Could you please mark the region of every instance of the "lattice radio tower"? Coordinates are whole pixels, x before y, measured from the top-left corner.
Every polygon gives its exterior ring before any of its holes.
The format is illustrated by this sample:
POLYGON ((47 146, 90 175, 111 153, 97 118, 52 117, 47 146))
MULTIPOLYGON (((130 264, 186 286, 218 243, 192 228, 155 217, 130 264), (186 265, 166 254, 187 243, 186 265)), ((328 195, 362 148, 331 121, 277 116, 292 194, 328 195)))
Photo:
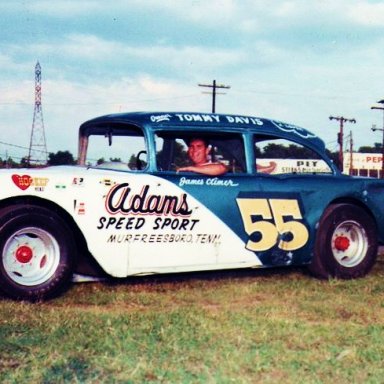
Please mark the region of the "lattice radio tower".
POLYGON ((31 133, 29 150, 28 159, 28 165, 45 165, 47 162, 47 151, 42 108, 41 95, 41 67, 38 61, 35 67, 35 100, 33 120, 32 128, 31 133))

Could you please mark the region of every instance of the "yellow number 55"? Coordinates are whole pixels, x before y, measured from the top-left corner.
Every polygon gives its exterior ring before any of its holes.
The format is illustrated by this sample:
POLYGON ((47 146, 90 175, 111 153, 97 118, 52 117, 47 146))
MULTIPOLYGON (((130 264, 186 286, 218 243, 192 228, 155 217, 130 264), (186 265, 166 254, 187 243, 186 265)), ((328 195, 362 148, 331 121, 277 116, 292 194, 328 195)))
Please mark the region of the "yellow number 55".
POLYGON ((292 251, 300 248, 307 243, 309 237, 308 228, 299 220, 303 219, 297 199, 276 199, 254 198, 238 198, 237 203, 239 207, 243 222, 245 231, 250 237, 246 245, 246 248, 253 251, 264 251, 269 249, 277 244, 280 249, 288 251, 292 251), (257 217, 256 222, 251 217, 257 217))

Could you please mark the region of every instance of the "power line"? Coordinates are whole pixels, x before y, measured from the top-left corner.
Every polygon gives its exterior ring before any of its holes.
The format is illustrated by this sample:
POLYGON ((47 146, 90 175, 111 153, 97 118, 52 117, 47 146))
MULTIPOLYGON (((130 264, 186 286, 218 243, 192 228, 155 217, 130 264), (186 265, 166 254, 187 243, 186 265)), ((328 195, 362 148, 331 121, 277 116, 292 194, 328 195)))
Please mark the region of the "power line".
MULTIPOLYGON (((26 155, 22 155, 16 152, 10 153, 6 149, 5 152, 4 156, 0 155, 0 159, 4 158, 7 163, 9 159, 16 160, 20 161, 27 160, 27 156, 26 155)), ((2 145, 6 147, 9 147, 23 150, 24 151, 28 151, 29 149, 28 147, 0 141, 0 145, 2 145)), ((31 163, 34 163, 38 161, 38 159, 31 158, 31 163)), ((42 152, 44 151, 38 150, 36 148, 35 152, 42 152)), ((48 157, 48 153, 45 152, 44 155, 48 157)))
MULTIPOLYGON (((152 102, 168 100, 173 100, 195 98, 197 94, 189 94, 187 95, 181 95, 170 97, 163 97, 143 99, 139 99, 137 98, 133 100, 123 101, 112 101, 114 102, 109 101, 81 102, 64 102, 60 103, 54 102, 46 102, 45 100, 45 105, 54 106, 74 106, 97 105, 110 105, 123 104, 121 105, 128 104, 134 104, 146 102, 152 102)), ((22 102, 17 101, 13 102, 0 102, 0 105, 13 105, 28 106, 31 104, 28 102, 22 102)))
MULTIPOLYGON (((233 91, 239 93, 248 93, 264 95, 282 96, 301 97, 307 98, 309 95, 309 93, 292 92, 270 91, 250 90, 245 89, 241 90, 237 89, 233 91)), ((311 98, 324 99, 334 100, 337 99, 345 99, 349 100, 357 98, 355 96, 343 95, 321 95, 317 94, 313 95, 311 93, 311 98)))
POLYGON ((14 147, 22 149, 24 149, 28 150, 30 148, 22 146, 13 144, 0 141, 0 145, 1 144, 8 146, 14 147))

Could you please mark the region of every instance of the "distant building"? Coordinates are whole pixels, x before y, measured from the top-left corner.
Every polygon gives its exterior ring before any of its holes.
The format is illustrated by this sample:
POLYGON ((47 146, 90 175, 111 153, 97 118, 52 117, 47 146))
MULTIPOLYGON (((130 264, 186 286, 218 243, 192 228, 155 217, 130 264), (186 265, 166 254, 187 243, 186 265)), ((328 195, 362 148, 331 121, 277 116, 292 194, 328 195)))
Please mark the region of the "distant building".
POLYGON ((346 152, 343 157, 344 159, 343 163, 344 171, 343 173, 352 175, 357 176, 372 177, 377 178, 383 177, 382 172, 382 153, 359 153, 351 152, 353 153, 346 152))
MULTIPOLYGON (((280 159, 272 158, 268 159, 262 158, 257 160, 257 168, 259 172, 273 174, 298 173, 328 173, 330 170, 324 161, 313 159, 280 159)), ((382 172, 382 153, 354 153, 345 152, 343 156, 344 160, 343 164, 344 174, 356 176, 380 178, 383 177, 382 172)))

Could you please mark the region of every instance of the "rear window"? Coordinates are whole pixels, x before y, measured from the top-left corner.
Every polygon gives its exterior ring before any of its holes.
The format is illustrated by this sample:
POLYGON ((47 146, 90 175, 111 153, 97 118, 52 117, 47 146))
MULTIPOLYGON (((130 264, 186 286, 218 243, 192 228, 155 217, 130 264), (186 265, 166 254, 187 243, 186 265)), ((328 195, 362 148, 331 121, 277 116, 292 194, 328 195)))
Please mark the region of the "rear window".
POLYGON ((298 173, 303 174, 328 174, 333 172, 327 163, 318 153, 307 147, 292 141, 275 137, 268 137, 256 135, 254 140, 255 152, 255 159, 256 169, 258 173, 271 174, 273 175, 298 173))

